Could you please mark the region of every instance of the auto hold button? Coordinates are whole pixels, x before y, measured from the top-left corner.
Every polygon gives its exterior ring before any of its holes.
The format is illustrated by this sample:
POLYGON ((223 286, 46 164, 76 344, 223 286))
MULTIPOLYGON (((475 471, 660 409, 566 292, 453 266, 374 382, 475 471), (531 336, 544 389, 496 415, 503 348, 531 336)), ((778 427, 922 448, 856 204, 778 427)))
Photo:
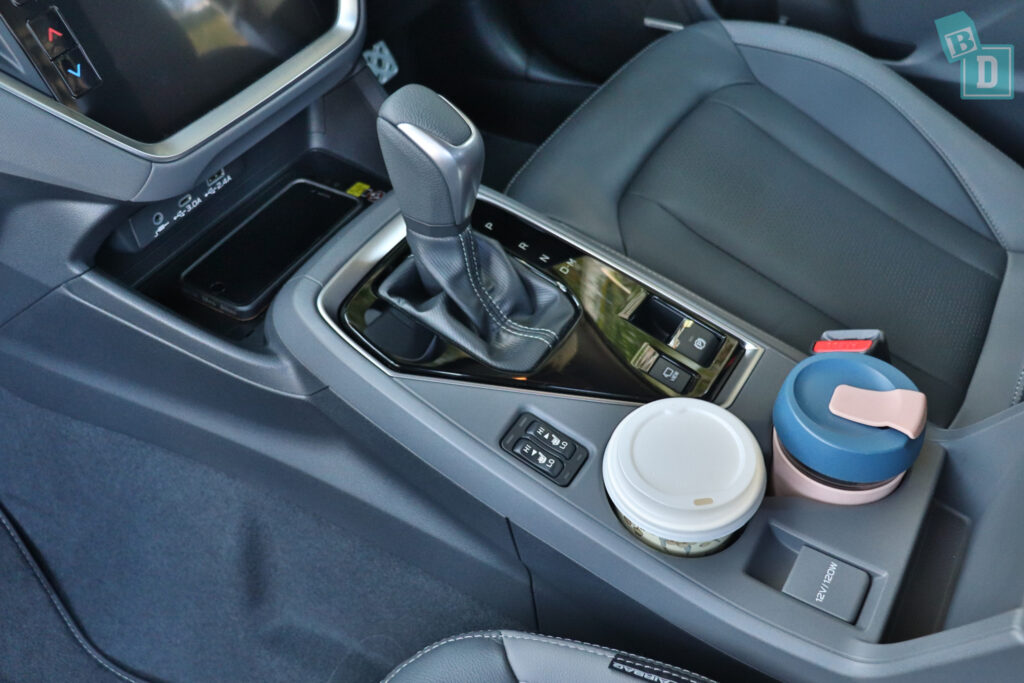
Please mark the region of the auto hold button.
POLYGON ((57 58, 54 63, 65 83, 75 98, 81 97, 93 88, 100 84, 101 80, 85 56, 81 48, 76 47, 57 58))
POLYGON ((45 13, 29 20, 28 24, 30 29, 40 46, 46 53, 51 61, 77 46, 70 31, 55 7, 50 7, 45 13))

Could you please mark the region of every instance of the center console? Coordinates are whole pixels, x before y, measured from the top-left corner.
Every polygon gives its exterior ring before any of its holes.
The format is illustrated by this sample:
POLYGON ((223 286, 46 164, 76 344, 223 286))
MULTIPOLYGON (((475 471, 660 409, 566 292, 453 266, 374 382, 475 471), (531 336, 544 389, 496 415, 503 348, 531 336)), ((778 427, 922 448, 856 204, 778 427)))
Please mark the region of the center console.
MULTIPOLYGON (((493 234, 514 255, 518 250, 534 263, 550 253, 551 267, 579 303, 583 315, 573 332, 535 373, 518 377, 487 371, 441 340, 422 344, 430 352, 413 359, 388 346, 426 336, 401 319, 381 324, 386 333, 375 334, 373 326, 388 314, 374 295, 374 285, 403 255, 403 223, 390 199, 373 208, 378 222, 359 235, 351 231, 317 259, 304 282, 290 284, 272 314, 276 332, 301 361, 334 387, 355 363, 358 374, 382 388, 375 392, 408 416, 397 431, 419 441, 418 454, 492 502, 518 510, 512 520, 544 519, 547 541, 558 548, 571 546, 576 533, 595 539, 590 556, 633 576, 630 583, 642 591, 674 593, 679 613, 662 602, 661 610, 683 617, 688 600, 704 607, 699 616, 709 623, 752 620, 824 647, 852 647, 854 643, 882 643, 903 599, 921 577, 905 583, 918 536, 928 524, 931 499, 943 468, 944 449, 930 442, 898 490, 880 503, 851 509, 790 497, 768 497, 741 535, 729 548, 704 558, 675 558, 649 548, 622 525, 605 495, 599 456, 617 423, 638 404, 667 396, 694 395, 726 405, 753 428, 764 453, 771 452, 768 419, 775 393, 795 361, 772 350, 754 331, 568 228, 560 226, 485 188, 480 193, 479 226, 493 234), (864 576, 855 609, 839 618, 791 595, 804 556, 813 550, 864 576), (510 450, 509 433, 522 435, 535 421, 591 456, 580 463, 571 482, 551 476, 510 450), (682 352, 672 342, 696 325, 722 336, 716 354, 702 367, 693 349, 682 352), (670 363, 695 377, 677 391, 650 370, 655 362, 670 363), (637 313, 650 298, 669 311, 667 325, 654 325, 637 313)), ((544 454, 553 450, 532 438, 544 454)))
POLYGON ((962 449, 1001 440, 1021 415, 1004 417, 965 435, 931 428, 912 467, 885 490, 890 495, 865 505, 836 505, 789 495, 768 495, 740 532, 701 557, 663 553, 626 526, 607 495, 600 464, 615 427, 640 405, 668 397, 700 399, 726 408, 752 431, 762 454, 772 453, 772 406, 785 380, 803 355, 574 229, 551 220, 490 189, 482 188, 468 224, 477 237, 495 241, 509 258, 556 284, 576 310, 571 324, 539 364, 521 373, 496 369, 388 299, 386 282, 410 257, 400 186, 331 240, 282 291, 270 312, 271 331, 303 365, 332 389, 332 396, 358 410, 440 473, 510 520, 527 564, 563 589, 577 571, 598 577, 680 629, 787 680, 855 680, 865 676, 919 680, 967 673, 981 663, 1019 656, 1015 611, 977 621, 950 623, 971 595, 988 594, 975 573, 963 574, 972 529, 960 506, 948 502, 958 494, 962 449), (547 548, 569 563, 554 571, 547 548))

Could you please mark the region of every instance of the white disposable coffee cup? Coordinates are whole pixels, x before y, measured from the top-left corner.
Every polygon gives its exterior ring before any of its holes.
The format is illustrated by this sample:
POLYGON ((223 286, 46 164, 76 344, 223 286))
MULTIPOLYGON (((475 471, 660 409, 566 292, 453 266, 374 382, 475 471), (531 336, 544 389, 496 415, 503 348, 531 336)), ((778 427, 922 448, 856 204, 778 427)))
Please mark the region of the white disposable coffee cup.
POLYGON ((755 513, 764 497, 766 477, 763 455, 754 436, 742 421, 721 407, 698 399, 670 398, 646 404, 628 415, 616 428, 605 450, 603 468, 605 488, 619 518, 632 533, 649 545, 668 553, 685 556, 706 555, 724 547, 755 513))

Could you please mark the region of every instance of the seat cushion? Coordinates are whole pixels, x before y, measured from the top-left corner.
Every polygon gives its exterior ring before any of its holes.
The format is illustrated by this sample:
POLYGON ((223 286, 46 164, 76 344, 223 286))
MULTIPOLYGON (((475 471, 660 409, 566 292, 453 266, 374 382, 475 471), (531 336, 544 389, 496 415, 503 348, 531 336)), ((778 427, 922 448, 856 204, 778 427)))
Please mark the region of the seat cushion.
POLYGON ((854 50, 806 32, 784 27, 716 22, 689 27, 651 45, 610 80, 553 135, 509 185, 509 194, 535 209, 582 230, 798 349, 807 349, 824 329, 879 327, 887 332, 894 360, 929 396, 932 421, 946 425, 956 414, 982 348, 1004 272, 1007 250, 1024 244, 1012 205, 1021 188, 1021 169, 892 73, 854 50))
POLYGON ((393 670, 383 683, 625 683, 630 680, 656 680, 668 683, 714 683, 709 679, 683 669, 619 651, 571 640, 512 631, 484 631, 455 636, 425 648, 393 670))

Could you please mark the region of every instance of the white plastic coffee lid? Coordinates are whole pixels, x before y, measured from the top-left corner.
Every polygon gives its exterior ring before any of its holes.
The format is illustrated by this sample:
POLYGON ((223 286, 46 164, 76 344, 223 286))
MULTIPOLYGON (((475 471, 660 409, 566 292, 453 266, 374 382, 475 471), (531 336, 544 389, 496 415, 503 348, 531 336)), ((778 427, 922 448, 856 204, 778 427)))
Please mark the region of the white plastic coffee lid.
POLYGON ((628 415, 616 428, 605 450, 603 472, 607 493, 619 512, 642 529, 668 540, 680 542, 703 542, 725 537, 741 528, 755 513, 765 494, 766 478, 764 459, 755 437, 742 421, 721 407, 701 400, 684 398, 669 398, 646 404, 628 415))

